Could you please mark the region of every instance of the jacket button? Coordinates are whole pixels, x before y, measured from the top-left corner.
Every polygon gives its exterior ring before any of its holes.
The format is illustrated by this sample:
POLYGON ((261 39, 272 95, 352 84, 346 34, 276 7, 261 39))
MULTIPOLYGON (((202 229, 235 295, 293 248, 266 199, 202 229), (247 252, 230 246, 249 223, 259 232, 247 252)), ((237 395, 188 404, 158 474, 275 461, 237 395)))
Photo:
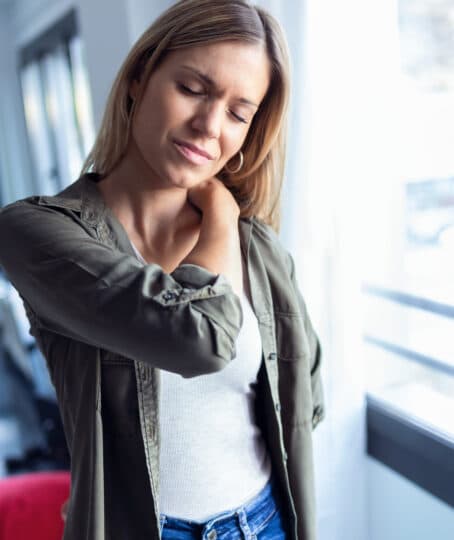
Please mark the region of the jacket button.
POLYGON ((170 291, 167 291, 167 292, 163 294, 163 298, 166 302, 171 300, 175 298, 176 298, 177 295, 174 293, 170 291))
POLYGON ((276 403, 275 406, 277 412, 279 412, 281 409, 281 407, 279 403, 276 403))
POLYGON ((268 355, 268 359, 271 361, 275 361, 277 358, 277 354, 274 352, 273 352, 268 355))

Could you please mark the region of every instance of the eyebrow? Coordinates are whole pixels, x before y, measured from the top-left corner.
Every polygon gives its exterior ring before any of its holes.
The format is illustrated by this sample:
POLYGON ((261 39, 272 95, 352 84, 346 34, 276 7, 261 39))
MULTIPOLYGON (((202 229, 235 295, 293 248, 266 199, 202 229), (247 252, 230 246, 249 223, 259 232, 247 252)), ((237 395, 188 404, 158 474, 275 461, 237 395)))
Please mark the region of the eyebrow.
MULTIPOLYGON (((191 71, 206 83, 212 87, 217 88, 217 85, 214 80, 204 73, 191 66, 184 65, 180 68, 191 71)), ((246 105, 252 106, 258 109, 258 105, 251 101, 245 98, 238 98, 238 101, 246 105)))

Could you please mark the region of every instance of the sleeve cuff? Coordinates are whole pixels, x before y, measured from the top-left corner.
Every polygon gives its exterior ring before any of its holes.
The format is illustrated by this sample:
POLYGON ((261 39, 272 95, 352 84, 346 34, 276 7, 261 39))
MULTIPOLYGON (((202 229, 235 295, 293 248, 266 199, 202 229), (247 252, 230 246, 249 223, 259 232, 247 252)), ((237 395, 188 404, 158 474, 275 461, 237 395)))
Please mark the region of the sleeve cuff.
POLYGON ((174 279, 184 287, 197 288, 202 288, 208 286, 228 286, 229 284, 228 280, 221 274, 215 274, 208 270, 198 265, 187 263, 189 264, 183 264, 176 268, 171 274, 174 279))

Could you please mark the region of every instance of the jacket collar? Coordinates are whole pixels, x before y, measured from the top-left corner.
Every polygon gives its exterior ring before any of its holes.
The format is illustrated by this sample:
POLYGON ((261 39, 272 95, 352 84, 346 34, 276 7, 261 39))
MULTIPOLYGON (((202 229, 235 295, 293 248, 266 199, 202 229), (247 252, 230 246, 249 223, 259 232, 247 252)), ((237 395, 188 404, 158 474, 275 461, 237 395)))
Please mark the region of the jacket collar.
MULTIPOLYGON (((54 206, 78 212, 82 220, 89 226, 95 228, 103 227, 108 222, 110 226, 114 225, 117 233, 120 226, 113 214, 106 205, 102 196, 96 185, 100 178, 99 173, 86 173, 73 183, 55 196, 40 196, 37 204, 48 206, 54 206)), ((243 256, 247 257, 249 250, 253 227, 254 218, 240 218, 239 223, 240 242, 243 256)))
POLYGON ((96 186, 96 182, 100 180, 100 175, 93 173, 86 173, 77 180, 62 191, 53 196, 39 196, 38 204, 46 206, 53 206, 75 211, 81 214, 81 219, 88 225, 95 227, 104 219, 107 209, 102 196, 96 186))

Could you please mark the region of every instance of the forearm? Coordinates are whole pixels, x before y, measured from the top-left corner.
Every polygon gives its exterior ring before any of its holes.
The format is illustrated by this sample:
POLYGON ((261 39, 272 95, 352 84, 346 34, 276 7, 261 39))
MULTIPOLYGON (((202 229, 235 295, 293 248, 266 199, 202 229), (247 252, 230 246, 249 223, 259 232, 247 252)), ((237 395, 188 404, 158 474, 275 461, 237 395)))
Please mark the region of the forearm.
POLYGON ((33 326, 41 331, 48 331, 136 360, 188 377, 216 372, 223 368, 234 356, 234 343, 241 325, 242 315, 240 302, 225 279, 199 266, 188 265, 179 267, 169 274, 156 264, 143 265, 135 258, 100 242, 58 209, 37 204, 33 201, 21 201, 0 210, 0 263, 26 303, 28 313, 33 314, 33 326), (187 361, 187 348, 192 350, 198 362, 187 361))
POLYGON ((237 221, 233 224, 223 217, 218 215, 214 212, 205 212, 203 216, 201 229, 198 241, 194 248, 180 264, 190 263, 198 265, 205 268, 211 272, 217 274, 223 274, 229 281, 236 293, 240 294, 242 287, 242 275, 241 256, 239 236, 237 221))

